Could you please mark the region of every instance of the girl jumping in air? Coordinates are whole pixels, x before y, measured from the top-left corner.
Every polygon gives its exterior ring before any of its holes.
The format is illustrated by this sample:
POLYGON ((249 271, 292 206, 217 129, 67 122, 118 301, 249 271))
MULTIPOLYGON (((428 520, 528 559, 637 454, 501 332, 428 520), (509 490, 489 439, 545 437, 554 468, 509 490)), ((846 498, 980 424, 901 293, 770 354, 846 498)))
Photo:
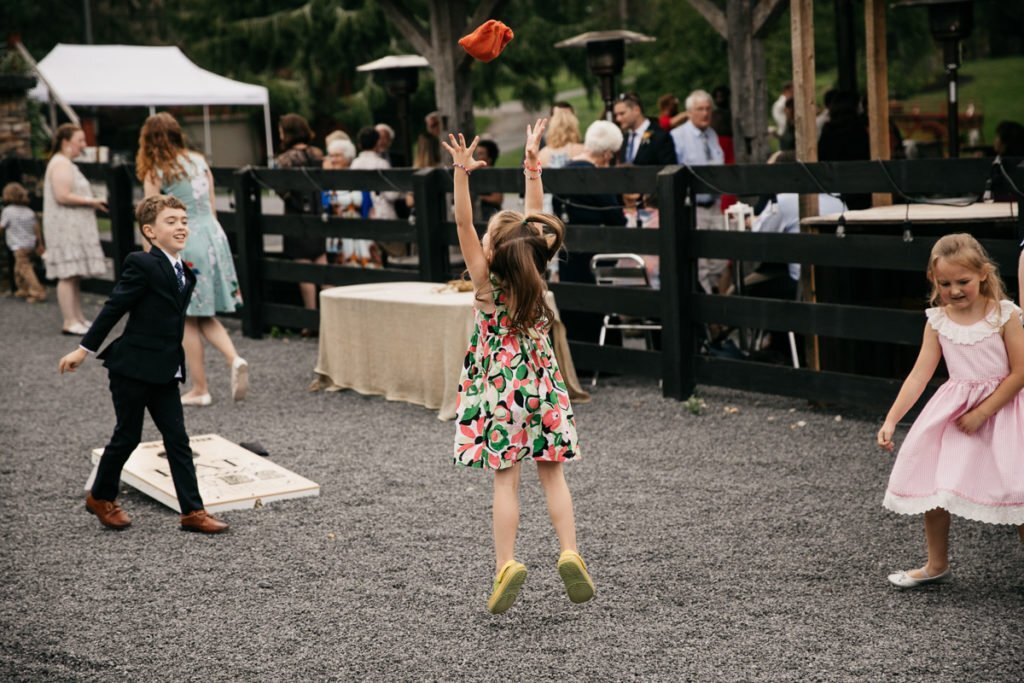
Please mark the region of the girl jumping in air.
POLYGON ((482 242, 474 229, 468 176, 486 163, 473 159, 479 137, 467 146, 463 136, 449 135, 450 144, 441 142, 452 158, 454 173, 454 205, 460 246, 475 291, 475 324, 459 386, 454 462, 460 465, 495 470, 493 502, 493 528, 497 571, 487 609, 496 615, 511 608, 527 575, 527 568, 513 557, 519 518, 519 484, 522 459, 534 459, 561 550, 557 567, 571 602, 582 603, 594 596, 594 585, 577 550, 572 499, 563 474, 562 462, 579 457, 575 422, 567 390, 546 332, 555 318, 545 299, 547 288, 542 274, 563 243, 564 225, 552 215, 540 213, 543 197, 538 149, 547 120, 541 119, 527 129, 524 169, 526 179, 525 214, 504 210, 492 216, 482 242))
POLYGON ((1019 536, 1024 542, 1024 393, 1024 333, 1020 309, 1006 298, 996 267, 980 244, 969 234, 951 234, 939 239, 931 252, 927 273, 933 286, 922 345, 916 364, 904 383, 877 436, 877 445, 892 452, 895 425, 917 401, 943 357, 950 379, 939 388, 915 421, 897 455, 884 500, 886 508, 901 514, 924 514, 928 559, 922 568, 890 574, 889 581, 899 588, 910 588, 950 580, 948 541, 951 514, 986 523, 1018 525, 1019 536))

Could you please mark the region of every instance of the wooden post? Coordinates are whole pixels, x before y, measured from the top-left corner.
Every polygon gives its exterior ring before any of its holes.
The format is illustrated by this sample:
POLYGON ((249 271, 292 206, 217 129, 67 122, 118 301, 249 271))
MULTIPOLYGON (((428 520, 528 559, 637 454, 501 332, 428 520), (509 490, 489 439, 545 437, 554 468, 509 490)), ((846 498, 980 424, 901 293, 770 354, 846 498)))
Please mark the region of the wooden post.
POLYGON ((417 238, 420 262, 419 266, 421 280, 429 282, 442 282, 448 280, 448 244, 445 224, 446 210, 446 194, 443 181, 446 171, 434 168, 418 170, 413 176, 417 238))
MULTIPOLYGON (((791 0, 791 32, 797 160, 808 163, 817 161, 817 137, 815 95, 815 60, 814 27, 812 0, 791 0)), ((802 268, 801 285, 804 300, 812 302, 816 301, 815 276, 813 265, 802 268)), ((802 194, 799 201, 801 218, 819 215, 817 194, 802 194)), ((808 338, 808 366, 815 370, 820 369, 819 348, 817 335, 808 338)))
POLYGON ((111 238, 115 276, 115 280, 120 277, 124 261, 130 252, 136 250, 133 196, 133 182, 130 165, 117 164, 107 167, 107 201, 111 225, 111 238))
POLYGON ((263 235, 261 223, 261 193, 250 168, 246 167, 235 172, 233 185, 238 252, 237 257, 237 272, 244 303, 241 313, 243 334, 249 338, 258 339, 263 335, 263 286, 261 272, 263 254, 263 235))
MULTIPOLYGON (((868 115, 869 122, 870 154, 872 160, 891 160, 888 81, 887 72, 886 10, 884 0, 865 0, 866 56, 868 115)), ((873 206, 887 206, 892 204, 891 193, 873 193, 873 206)))
POLYGON ((696 385, 694 359, 697 350, 694 327, 689 314, 689 297, 695 282, 694 261, 689 254, 689 239, 695 224, 695 207, 688 202, 688 180, 691 175, 680 166, 667 166, 657 176, 657 196, 660 215, 660 268, 662 320, 662 388, 664 396, 683 401, 692 395, 696 385))

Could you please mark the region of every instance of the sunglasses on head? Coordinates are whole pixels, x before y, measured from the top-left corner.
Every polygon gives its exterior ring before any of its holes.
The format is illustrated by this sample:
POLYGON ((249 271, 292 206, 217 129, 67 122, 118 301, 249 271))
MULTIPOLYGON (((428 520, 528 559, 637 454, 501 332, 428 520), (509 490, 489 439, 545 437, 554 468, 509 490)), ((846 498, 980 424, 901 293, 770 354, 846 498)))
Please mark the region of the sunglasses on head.
POLYGON ((635 104, 639 104, 639 98, 637 94, 633 92, 628 92, 624 93, 620 93, 617 97, 617 101, 630 103, 635 104))

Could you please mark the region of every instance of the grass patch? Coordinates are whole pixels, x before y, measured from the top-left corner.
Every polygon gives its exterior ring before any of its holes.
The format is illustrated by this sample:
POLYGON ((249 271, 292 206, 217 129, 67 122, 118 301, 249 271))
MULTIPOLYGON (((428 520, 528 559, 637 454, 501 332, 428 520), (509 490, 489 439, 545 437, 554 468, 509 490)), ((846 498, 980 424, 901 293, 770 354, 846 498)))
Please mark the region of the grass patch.
MULTIPOLYGON (((961 76, 969 81, 961 84, 959 95, 959 109, 962 114, 972 102, 983 116, 982 139, 983 144, 991 144, 995 136, 995 128, 998 123, 1005 120, 1024 122, 1024 97, 1021 90, 1021 84, 1024 80, 1024 57, 1009 57, 965 63, 960 70, 961 76)), ((936 112, 946 114, 946 88, 937 89, 933 89, 912 95, 904 101, 906 112, 917 106, 923 112, 936 112)))

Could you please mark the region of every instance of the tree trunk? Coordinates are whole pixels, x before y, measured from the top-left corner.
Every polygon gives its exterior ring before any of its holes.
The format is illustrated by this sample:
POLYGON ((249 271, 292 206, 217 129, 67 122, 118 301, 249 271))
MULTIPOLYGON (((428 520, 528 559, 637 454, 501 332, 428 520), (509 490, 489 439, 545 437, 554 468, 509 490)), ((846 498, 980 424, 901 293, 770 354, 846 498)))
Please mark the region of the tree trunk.
POLYGON ((475 134, 472 86, 469 72, 471 61, 464 59, 464 52, 457 42, 466 24, 466 8, 464 0, 430 0, 431 20, 431 42, 435 52, 429 59, 434 70, 436 106, 442 117, 443 137, 449 132, 462 132, 469 142, 475 134))
POLYGON ((753 9, 751 0, 728 0, 726 14, 727 38, 733 124, 733 134, 736 163, 765 163, 770 150, 767 129, 767 104, 763 47, 763 41, 755 35, 753 20, 753 9))

